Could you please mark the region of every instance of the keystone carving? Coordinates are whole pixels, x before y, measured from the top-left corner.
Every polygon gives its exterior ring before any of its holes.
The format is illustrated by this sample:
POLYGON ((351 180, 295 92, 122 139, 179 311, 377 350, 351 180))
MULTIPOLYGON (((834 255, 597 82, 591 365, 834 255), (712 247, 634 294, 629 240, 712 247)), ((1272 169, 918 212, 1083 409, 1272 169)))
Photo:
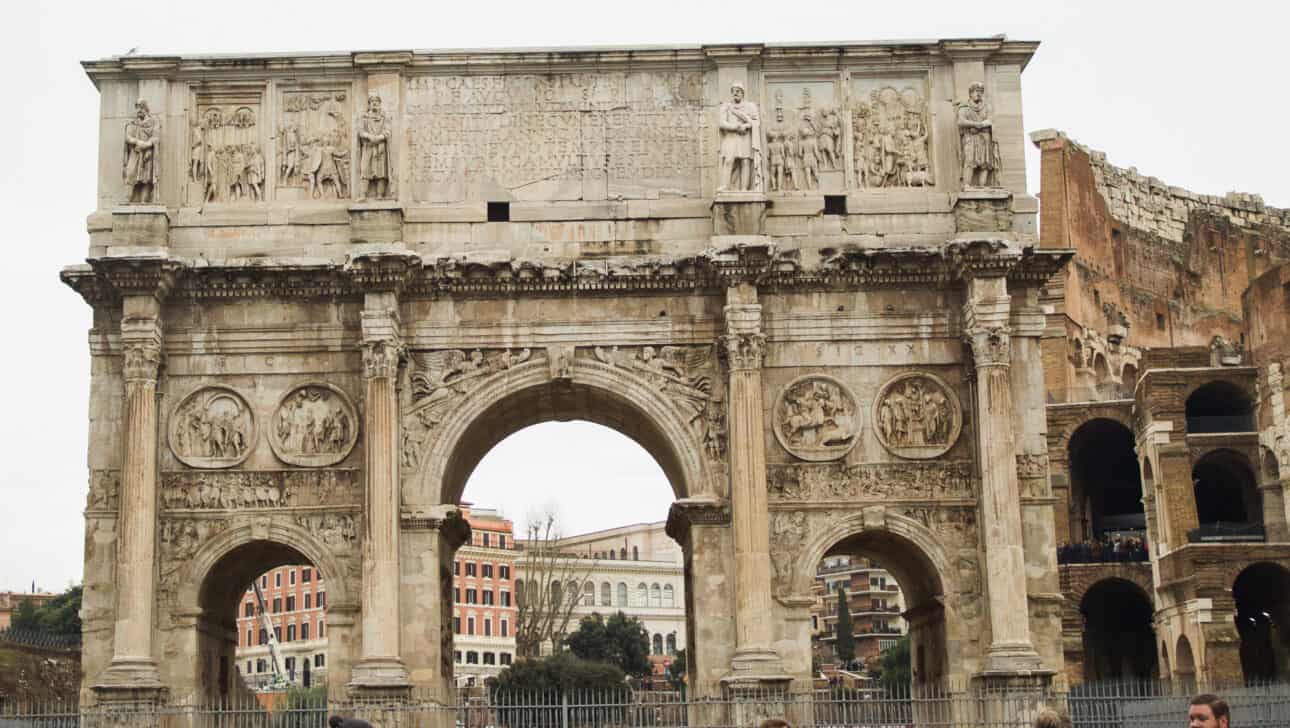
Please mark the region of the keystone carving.
POLYGON ((354 407, 342 391, 328 384, 314 383, 292 389, 282 399, 273 417, 269 438, 273 450, 279 459, 293 465, 312 467, 332 465, 345 459, 357 441, 359 419, 354 407))
POLYGON ((773 417, 773 428, 778 441, 789 452, 800 459, 810 461, 825 461, 840 459, 856 445, 860 431, 859 412, 854 395, 839 381, 823 375, 807 375, 790 382, 777 397, 773 417))
POLYGON ((927 373, 916 372, 898 375, 883 386, 875 399, 873 413, 875 431, 881 444, 893 454, 910 459, 928 459, 939 457, 951 448, 959 436, 962 423, 962 415, 958 399, 946 383, 938 377, 927 373))
POLYGON ((170 420, 169 437, 171 450, 180 461, 189 466, 199 468, 224 468, 234 466, 244 461, 253 447, 256 439, 256 424, 249 406, 240 394, 228 387, 214 386, 200 389, 188 395, 176 409, 170 420))

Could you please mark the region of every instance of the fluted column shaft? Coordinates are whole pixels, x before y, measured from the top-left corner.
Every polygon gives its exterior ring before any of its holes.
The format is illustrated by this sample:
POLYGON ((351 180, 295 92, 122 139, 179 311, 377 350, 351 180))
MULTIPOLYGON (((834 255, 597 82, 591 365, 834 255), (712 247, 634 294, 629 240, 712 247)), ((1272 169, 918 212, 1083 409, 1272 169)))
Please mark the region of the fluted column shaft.
POLYGON ((114 627, 112 661, 100 680, 100 687, 158 688, 161 684, 153 649, 153 628, 155 592, 157 502, 157 443, 158 439, 157 386, 162 354, 163 337, 157 301, 148 295, 125 300, 121 332, 123 353, 124 405, 122 428, 123 445, 116 559, 116 613, 114 627))
POLYGON ((735 550, 736 650, 732 668, 736 674, 777 675, 782 672, 778 656, 771 648, 771 583, 769 549, 769 528, 761 367, 765 348, 765 338, 761 331, 761 305, 756 303, 756 291, 748 285, 731 288, 725 310, 726 331, 722 341, 729 368, 728 398, 729 456, 731 510, 735 550))
POLYGON ((970 279, 964 312, 965 334, 971 349, 976 372, 977 455, 982 477, 981 509, 991 633, 987 670, 1007 672, 1037 667, 1039 660, 1031 640, 1014 429, 1014 410, 1010 378, 1011 332, 1009 325, 1010 301, 1004 276, 970 279))
POLYGON ((353 682, 357 688, 403 688, 409 684, 407 672, 400 654, 399 563, 399 468, 398 451, 399 433, 397 379, 402 353, 396 302, 391 294, 368 294, 368 307, 363 313, 363 359, 365 383, 365 455, 366 477, 365 522, 363 541, 362 640, 361 659, 355 668, 353 682))

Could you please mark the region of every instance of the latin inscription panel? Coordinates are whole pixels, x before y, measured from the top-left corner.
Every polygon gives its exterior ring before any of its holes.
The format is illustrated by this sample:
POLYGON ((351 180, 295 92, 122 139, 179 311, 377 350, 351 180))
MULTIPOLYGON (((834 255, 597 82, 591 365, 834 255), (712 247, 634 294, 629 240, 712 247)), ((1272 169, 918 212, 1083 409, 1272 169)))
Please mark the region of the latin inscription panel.
POLYGON ((418 202, 455 202, 471 200, 590 200, 701 195, 712 164, 713 133, 705 98, 705 75, 698 71, 657 73, 575 73, 544 75, 427 76, 408 78, 407 112, 411 158, 410 179, 418 202))

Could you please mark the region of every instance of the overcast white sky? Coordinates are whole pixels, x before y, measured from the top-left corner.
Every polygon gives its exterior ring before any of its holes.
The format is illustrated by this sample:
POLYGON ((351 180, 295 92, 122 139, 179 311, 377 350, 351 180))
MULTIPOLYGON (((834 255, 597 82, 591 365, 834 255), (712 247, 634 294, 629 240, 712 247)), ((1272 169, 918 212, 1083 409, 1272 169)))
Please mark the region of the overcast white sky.
MULTIPOLYGON (((1220 194, 1231 189, 1261 193, 1269 204, 1290 207, 1286 35, 1290 12, 1275 2, 934 2, 649 0, 642 2, 400 2, 315 0, 308 2, 68 2, 7 3, 0 41, 5 109, 0 115, 2 281, 0 312, 5 353, 0 362, 7 416, 0 417, 0 449, 5 516, 0 524, 0 589, 61 588, 81 577, 87 419, 89 308, 57 281, 59 267, 83 260, 87 243, 84 220, 94 203, 98 95, 77 61, 125 53, 180 53, 730 42, 782 42, 1006 35, 1044 42, 1022 79, 1026 129, 1057 127, 1123 165, 1199 192, 1220 194)), ((500 444, 479 467, 465 494, 479 505, 501 505, 515 518, 555 500, 571 532, 664 518, 671 493, 658 467, 631 442, 588 424, 550 424, 525 431, 500 444)), ((1037 187, 1037 158, 1030 151, 1030 186, 1037 187)))

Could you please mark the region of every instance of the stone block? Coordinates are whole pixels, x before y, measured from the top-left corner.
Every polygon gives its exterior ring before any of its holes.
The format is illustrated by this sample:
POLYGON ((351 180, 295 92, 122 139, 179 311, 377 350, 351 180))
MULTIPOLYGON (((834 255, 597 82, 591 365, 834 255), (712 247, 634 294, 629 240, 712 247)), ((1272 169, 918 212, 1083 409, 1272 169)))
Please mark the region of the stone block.
POLYGON ((764 235, 766 217, 770 203, 764 194, 752 192, 722 192, 712 202, 713 235, 764 235))
POLYGON ((169 239, 170 217, 166 207, 157 205, 127 205, 113 209, 111 225, 112 232, 111 245, 118 247, 169 247, 169 239))
POLYGON ((399 203, 390 201, 376 201, 352 204, 349 208, 350 240, 354 243, 386 243, 403 242, 403 208, 399 203))

